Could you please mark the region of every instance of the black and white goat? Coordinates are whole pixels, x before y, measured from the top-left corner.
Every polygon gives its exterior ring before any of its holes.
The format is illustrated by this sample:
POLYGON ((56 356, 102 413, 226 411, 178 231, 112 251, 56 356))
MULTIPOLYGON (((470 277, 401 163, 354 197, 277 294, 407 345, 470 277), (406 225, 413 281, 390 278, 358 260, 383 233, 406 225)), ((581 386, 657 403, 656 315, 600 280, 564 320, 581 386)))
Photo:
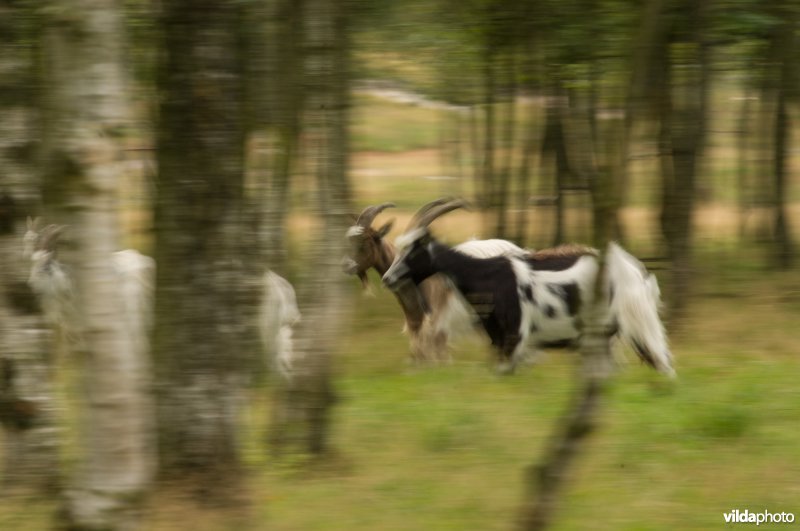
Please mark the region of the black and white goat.
MULTIPOLYGON (((448 343, 457 337, 475 329, 475 314, 453 290, 448 280, 440 275, 434 275, 419 282, 419 289, 415 286, 400 286, 395 292, 405 316, 405 330, 410 336, 412 362, 449 360, 448 343)), ((386 239, 394 221, 387 222, 378 228, 373 228, 372 223, 378 214, 387 208, 394 207, 393 202, 365 207, 360 215, 354 216, 354 223, 345 233, 350 246, 348 255, 343 259, 343 269, 345 273, 359 276, 365 291, 369 290, 368 270, 374 269, 383 277, 396 257, 395 247, 386 239)), ((504 255, 525 255, 527 251, 506 240, 493 239, 489 240, 470 240, 455 247, 468 256, 485 257, 504 255)), ((425 206, 411 221, 407 230, 416 228, 421 214, 444 201, 438 201, 425 206)))
MULTIPOLYGON (((382 279, 391 290, 408 289, 409 284, 418 285, 436 273, 446 274, 468 303, 473 307, 499 356, 504 370, 510 371, 531 351, 539 347, 558 346, 577 346, 582 334, 584 321, 593 301, 595 280, 599 269, 596 249, 570 245, 522 256, 501 256, 490 258, 476 258, 442 244, 431 235, 428 225, 439 216, 467 205, 461 200, 451 200, 428 209, 421 215, 418 225, 401 236, 395 241, 400 251, 382 279)), ((615 243, 610 243, 606 252, 605 292, 608 299, 608 318, 606 324, 609 337, 617 335, 630 344, 644 362, 666 375, 673 376, 672 357, 658 312, 660 294, 656 280, 641 263, 615 243)))

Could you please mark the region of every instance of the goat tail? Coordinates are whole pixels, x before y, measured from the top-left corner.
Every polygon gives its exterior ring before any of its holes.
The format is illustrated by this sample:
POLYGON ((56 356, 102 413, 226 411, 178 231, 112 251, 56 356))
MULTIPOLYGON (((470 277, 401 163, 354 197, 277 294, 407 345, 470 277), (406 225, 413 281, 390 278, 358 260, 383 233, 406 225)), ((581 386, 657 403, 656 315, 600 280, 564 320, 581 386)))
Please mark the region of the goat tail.
POLYGON ((630 345, 645 363, 669 377, 675 377, 675 372, 672 366, 672 354, 669 348, 663 323, 659 316, 660 302, 660 290, 656 278, 648 272, 643 264, 613 241, 608 247, 606 255, 606 287, 609 304, 609 327, 617 333, 621 339, 630 345))

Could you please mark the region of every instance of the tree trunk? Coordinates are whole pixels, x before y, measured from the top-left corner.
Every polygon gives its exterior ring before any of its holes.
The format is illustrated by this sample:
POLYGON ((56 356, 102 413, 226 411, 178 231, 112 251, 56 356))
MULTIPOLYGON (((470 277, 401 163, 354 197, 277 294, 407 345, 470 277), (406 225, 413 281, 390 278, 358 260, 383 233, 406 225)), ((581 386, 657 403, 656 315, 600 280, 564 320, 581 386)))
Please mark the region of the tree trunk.
POLYGON ((75 320, 73 353, 81 364, 83 404, 83 461, 64 509, 64 519, 72 529, 132 529, 138 526, 140 505, 153 473, 153 458, 147 341, 141 328, 131 325, 128 300, 111 254, 120 248, 118 187, 123 177, 123 133, 131 126, 122 58, 124 32, 119 4, 106 0, 63 0, 52 4, 48 12, 43 49, 46 77, 46 109, 43 147, 45 212, 49 219, 69 224, 63 261, 73 270, 75 320))
MULTIPOLYGON (((576 457, 589 436, 598 424, 599 408, 607 379, 611 369, 611 358, 606 330, 607 308, 605 298, 603 261, 601 256, 600 267, 594 287, 595 293, 594 302, 581 344, 581 364, 578 375, 579 383, 573 402, 559 422, 538 466, 531 466, 528 471, 526 485, 527 494, 523 505, 518 528, 523 531, 539 531, 547 528, 552 521, 563 491, 568 475, 576 457)), ((610 217, 598 223, 609 227, 613 221, 610 217)), ((607 233, 609 228, 600 231, 607 233)))
POLYGON ((795 63, 799 40, 796 34, 798 16, 797 11, 792 9, 787 1, 778 12, 783 22, 775 37, 775 51, 777 67, 775 116, 774 123, 773 154, 772 160, 773 164, 774 194, 773 202, 774 218, 774 264, 781 269, 789 269, 793 261, 793 247, 787 212, 787 193, 788 155, 791 144, 791 136, 790 115, 788 111, 788 103, 798 92, 798 70, 795 63))
POLYGON ((497 209, 496 216, 497 221, 494 233, 495 238, 508 238, 508 212, 511 177, 513 170, 514 148, 514 135, 516 127, 516 101, 517 97, 516 76, 515 49, 507 50, 508 56, 506 60, 506 81, 508 85, 508 91, 505 120, 503 126, 503 135, 502 144, 504 151, 504 164, 497 176, 499 182, 497 183, 495 204, 497 209))
POLYGON ((344 278, 341 274, 339 261, 344 252, 342 238, 345 216, 349 209, 349 188, 347 182, 348 155, 349 69, 348 15, 345 2, 341 0, 307 0, 307 29, 309 53, 307 59, 308 115, 307 132, 317 185, 317 215, 322 219, 321 228, 312 247, 310 261, 314 266, 301 292, 301 312, 303 316, 295 345, 298 361, 295 375, 278 394, 271 429, 273 448, 277 454, 283 452, 289 443, 295 443, 311 454, 319 456, 329 451, 330 412, 335 400, 332 379, 332 355, 343 315, 344 278))
POLYGON ((672 87, 662 104, 661 128, 663 196, 662 200, 661 227, 672 264, 673 276, 671 287, 670 307, 675 315, 680 315, 686 305, 690 289, 692 224, 698 168, 703 151, 706 126, 708 76, 709 72, 703 22, 709 6, 708 2, 696 0, 692 3, 685 26, 679 21, 677 25, 687 30, 686 35, 673 37, 682 39, 687 46, 676 56, 674 68, 668 68, 665 87, 672 87))
POLYGON ((56 423, 56 404, 52 382, 51 334, 44 322, 40 308, 26 281, 30 270, 30 262, 21 255, 23 222, 40 199, 38 175, 34 167, 35 111, 35 95, 30 92, 34 76, 34 61, 35 23, 32 10, 16 4, 7 4, 0 8, 0 91, 4 96, 0 104, 3 119, 0 123, 0 269, 3 273, 0 283, 0 418, 4 443, 2 463, 0 469, 3 490, 14 488, 51 489, 57 485, 59 478, 58 448, 60 431, 56 423))
POLYGON ((496 85, 494 62, 496 54, 492 46, 486 43, 484 53, 484 82, 485 86, 484 101, 484 126, 482 167, 481 178, 481 189, 478 203, 487 213, 491 213, 496 206, 495 201, 495 157, 496 141, 495 137, 496 85))
POLYGON ((514 239, 518 245, 525 246, 528 242, 528 214, 530 206, 531 170, 534 149, 539 141, 538 124, 538 110, 536 105, 531 104, 528 122, 524 140, 522 157, 518 171, 517 210, 514 239))
POLYGON ((159 90, 162 98, 157 142, 159 174, 155 191, 155 249, 158 265, 156 315, 154 342, 161 480, 186 479, 203 495, 225 500, 235 494, 240 474, 237 432, 237 420, 246 364, 252 353, 246 352, 252 324, 246 316, 256 314, 248 305, 248 264, 253 234, 246 231, 244 205, 244 127, 241 44, 238 37, 243 19, 243 3, 230 0, 169 0, 162 3, 163 56, 159 71, 159 90))
POLYGON ((565 242, 565 225, 564 192, 570 172, 564 135, 562 100, 563 96, 561 91, 553 90, 550 95, 547 105, 540 163, 543 167, 548 161, 552 161, 553 167, 552 171, 555 203, 555 229, 551 245, 557 245, 565 242))
POLYGON ((737 189, 738 211, 738 234, 741 242, 746 238, 747 217, 752 206, 752 192, 750 183, 751 173, 751 149, 749 139, 751 132, 751 116, 752 112, 750 84, 751 80, 747 77, 743 83, 744 87, 737 128, 737 189))
POLYGON ((248 130, 248 145, 256 147, 250 170, 255 174, 255 186, 258 191, 258 207, 263 214, 260 219, 261 247, 264 252, 263 263, 283 276, 287 275, 287 252, 285 222, 289 209, 291 176, 298 151, 303 101, 303 57, 304 39, 303 22, 304 0, 274 0, 266 7, 259 5, 250 6, 252 29, 249 34, 247 58, 248 62, 247 99, 251 109, 248 130))

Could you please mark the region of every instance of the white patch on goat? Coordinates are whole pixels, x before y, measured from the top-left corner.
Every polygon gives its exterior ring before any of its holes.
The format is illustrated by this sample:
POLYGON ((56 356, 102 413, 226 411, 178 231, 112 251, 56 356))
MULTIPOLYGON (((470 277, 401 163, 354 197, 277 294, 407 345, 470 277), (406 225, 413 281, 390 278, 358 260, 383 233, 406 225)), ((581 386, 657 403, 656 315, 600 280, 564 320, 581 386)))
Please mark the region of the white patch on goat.
POLYGON ((365 229, 364 227, 358 225, 354 225, 350 227, 349 227, 345 234, 346 238, 349 238, 361 235, 364 233, 365 229))
POLYGON ((591 305, 595 280, 598 270, 597 262, 594 257, 586 255, 578 259, 574 265, 564 271, 533 271, 525 260, 511 258, 512 269, 516 278, 520 303, 520 326, 519 333, 522 338, 527 338, 527 344, 520 344, 512 355, 512 364, 516 365, 523 360, 527 353, 536 352, 537 343, 559 342, 566 340, 578 340, 581 332, 576 326, 576 319, 591 305), (577 284, 581 305, 578 316, 570 315, 563 299, 556 294, 549 286, 560 286, 567 284, 577 284), (525 285, 531 286, 533 302, 527 299, 524 294, 525 285))
POLYGON ((397 237, 395 241, 395 245, 398 250, 404 249, 410 245, 415 241, 420 238, 427 233, 427 229, 423 227, 424 228, 416 228, 397 237))
POLYGON ((523 256, 529 253, 528 251, 507 240, 499 239, 493 239, 481 240, 471 239, 454 247, 455 250, 468 255, 479 258, 485 258, 497 256, 523 256))

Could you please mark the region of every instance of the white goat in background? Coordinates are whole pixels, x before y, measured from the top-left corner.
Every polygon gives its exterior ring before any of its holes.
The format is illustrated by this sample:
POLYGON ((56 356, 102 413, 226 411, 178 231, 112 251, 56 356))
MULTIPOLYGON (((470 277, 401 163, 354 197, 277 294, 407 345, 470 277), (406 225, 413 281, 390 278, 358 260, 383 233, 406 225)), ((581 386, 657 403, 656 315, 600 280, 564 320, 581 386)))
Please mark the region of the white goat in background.
MULTIPOLYGON (((67 227, 60 225, 48 225, 39 230, 39 219, 28 218, 26 232, 23 238, 23 254, 31 259, 31 269, 28 284, 40 300, 45 318, 54 329, 63 331, 67 339, 74 341, 80 338, 75 333, 76 319, 74 290, 68 269, 57 258, 57 240, 67 227)), ((152 326, 155 261, 132 248, 112 253, 111 264, 118 278, 123 302, 125 306, 126 333, 129 341, 139 344, 139 352, 146 353, 149 348, 149 336, 152 326)))
POLYGON ((296 300, 296 295, 293 287, 287 280, 275 273, 268 270, 263 277, 263 292, 259 315, 259 326, 262 344, 269 359, 273 360, 274 369, 285 379, 291 379, 294 365, 295 353, 293 346, 293 328, 301 317, 296 300))
MULTIPOLYGON (((38 230, 39 219, 34 220, 28 219, 27 231, 23 237, 24 253, 31 261, 31 271, 28 283, 41 302, 44 315, 48 322, 54 329, 61 330, 70 341, 78 339, 74 332, 76 314, 74 310, 74 291, 68 270, 57 258, 56 243, 66 227, 59 225, 48 225, 38 230)), ((263 277, 263 289, 259 312, 259 327, 261 342, 274 367, 284 379, 289 379, 292 373, 294 353, 292 337, 293 327, 300 319, 294 289, 287 280, 268 270, 263 277)), ((144 353, 149 349, 149 336, 153 323, 153 302, 155 271, 156 265, 153 259, 131 248, 112 253, 112 264, 119 277, 119 286, 122 291, 125 308, 126 329, 130 342, 141 342, 140 347, 144 353)))

